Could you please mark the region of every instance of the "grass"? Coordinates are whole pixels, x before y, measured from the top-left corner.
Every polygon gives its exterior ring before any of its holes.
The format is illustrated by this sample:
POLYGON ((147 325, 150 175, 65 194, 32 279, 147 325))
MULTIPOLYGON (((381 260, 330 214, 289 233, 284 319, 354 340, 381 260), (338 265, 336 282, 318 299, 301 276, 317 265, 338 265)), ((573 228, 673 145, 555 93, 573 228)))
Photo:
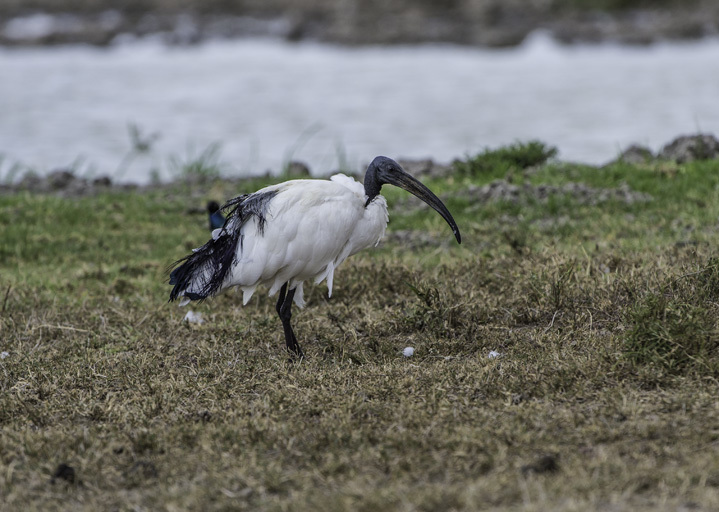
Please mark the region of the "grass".
POLYGON ((190 154, 186 159, 180 159, 176 157, 171 157, 169 162, 171 175, 179 179, 188 180, 207 181, 219 178, 226 166, 220 159, 221 147, 218 143, 212 143, 197 155, 190 154))
POLYGON ((552 161, 551 149, 531 142, 469 157, 450 178, 428 183, 448 204, 462 230, 463 245, 454 244, 450 230, 434 212, 411 203, 404 192, 386 186, 391 218, 387 239, 378 249, 353 256, 337 271, 333 297, 327 300, 324 284, 307 288, 308 307, 294 314, 295 327, 308 359, 291 365, 281 349, 284 342, 272 299, 259 292, 245 309, 233 292, 192 308, 205 316, 204 325, 183 323, 185 310, 167 302, 166 266, 207 239, 206 218, 199 212, 207 199, 224 199, 269 183, 259 178, 237 185, 206 176, 165 187, 73 198, 22 193, 0 196, 0 352, 8 352, 0 362, 0 496, 6 510, 525 510, 717 510, 719 501, 717 378, 719 374, 719 266, 714 249, 719 241, 719 162, 624 164, 595 168, 552 161), (649 201, 588 203, 559 192, 546 199, 532 193, 540 186, 581 182, 598 190, 622 187, 651 196, 649 201), (523 187, 517 199, 477 202, 467 191, 501 178, 523 187), (407 345, 416 348, 413 358, 401 356, 407 345))

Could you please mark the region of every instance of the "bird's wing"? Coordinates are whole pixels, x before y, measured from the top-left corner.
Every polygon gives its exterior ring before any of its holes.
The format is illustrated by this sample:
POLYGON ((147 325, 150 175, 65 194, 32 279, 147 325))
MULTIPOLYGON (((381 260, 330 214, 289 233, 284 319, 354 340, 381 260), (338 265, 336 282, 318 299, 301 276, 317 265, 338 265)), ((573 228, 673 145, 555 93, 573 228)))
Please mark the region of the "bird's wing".
MULTIPOLYGON (((362 218, 364 207, 362 199, 345 187, 327 180, 295 180, 280 189, 269 205, 263 232, 259 234, 258 225, 254 220, 244 225, 242 232, 242 244, 236 255, 236 264, 233 268, 232 284, 242 286, 245 291, 251 293, 258 284, 271 284, 270 295, 274 295, 284 283, 290 281, 291 288, 308 279, 323 280, 333 271, 337 257, 343 252, 357 222, 362 218)), ((302 298, 295 294, 300 303, 302 298)))

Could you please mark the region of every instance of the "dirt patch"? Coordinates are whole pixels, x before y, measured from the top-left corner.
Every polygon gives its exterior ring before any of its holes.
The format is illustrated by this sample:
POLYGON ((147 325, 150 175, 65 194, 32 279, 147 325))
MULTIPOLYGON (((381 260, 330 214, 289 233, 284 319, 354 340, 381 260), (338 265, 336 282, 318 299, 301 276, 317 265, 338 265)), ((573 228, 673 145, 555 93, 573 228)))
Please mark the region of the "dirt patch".
POLYGON ((65 463, 59 464, 50 480, 51 484, 54 484, 59 481, 63 481, 69 484, 75 484, 79 482, 77 479, 75 469, 71 466, 65 463))

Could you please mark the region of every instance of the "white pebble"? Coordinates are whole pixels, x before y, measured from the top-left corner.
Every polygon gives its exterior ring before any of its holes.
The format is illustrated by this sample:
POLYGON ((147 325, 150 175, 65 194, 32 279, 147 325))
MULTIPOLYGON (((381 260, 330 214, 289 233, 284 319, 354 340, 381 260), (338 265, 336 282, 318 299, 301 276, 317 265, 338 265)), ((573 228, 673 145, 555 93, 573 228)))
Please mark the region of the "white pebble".
POLYGON ((407 347, 403 349, 403 352, 402 352, 405 357, 412 357, 414 353, 414 348, 412 347, 407 347))
POLYGON ((5 351, 1 352, 0 353, 0 359, 4 359, 10 356, 9 352, 5 351))
POLYGON ((201 324, 204 323, 204 320, 201 313, 197 313, 191 310, 188 310, 183 320, 183 321, 187 321, 189 323, 201 324))
POLYGON ((490 359, 496 358, 501 356, 502 355, 500 352, 493 350, 489 352, 488 357, 490 359))

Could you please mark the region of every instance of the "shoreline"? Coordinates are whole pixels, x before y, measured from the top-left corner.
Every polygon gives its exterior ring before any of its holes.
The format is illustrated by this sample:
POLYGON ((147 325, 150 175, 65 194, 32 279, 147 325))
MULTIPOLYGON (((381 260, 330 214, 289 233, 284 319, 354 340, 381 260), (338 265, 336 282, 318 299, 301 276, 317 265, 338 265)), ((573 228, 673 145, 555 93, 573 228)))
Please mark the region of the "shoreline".
MULTIPOLYGON (((13 183, 0 181, 0 196, 24 192, 35 194, 56 194, 65 197, 78 197, 110 191, 146 191, 168 189, 181 185, 192 185, 199 189, 211 188, 218 183, 235 185, 274 177, 278 179, 325 178, 340 172, 356 177, 363 175, 364 169, 346 170, 334 170, 324 175, 313 175, 309 167, 303 162, 291 161, 283 171, 274 174, 270 173, 242 176, 230 176, 219 174, 206 174, 202 172, 179 174, 170 180, 146 183, 120 182, 106 174, 95 177, 85 177, 68 168, 59 168, 42 175, 32 171, 26 172, 13 183)), ((668 142, 657 152, 638 144, 632 144, 622 150, 619 155, 603 164, 595 165, 552 158, 556 162, 600 169, 619 163, 642 166, 651 165, 657 162, 673 162, 678 165, 700 160, 719 160, 719 137, 708 133, 697 133, 689 135, 680 135, 668 142)), ((406 171, 418 178, 443 178, 453 175, 464 160, 458 158, 446 163, 438 162, 431 158, 409 159, 398 157, 398 161, 406 171)), ((506 150, 514 145, 507 145, 479 151, 475 155, 485 155, 506 150)), ((539 141, 528 141, 527 144, 539 144, 547 149, 552 156, 558 150, 539 141)))
POLYGON ((363 10, 356 6, 334 7, 308 1, 287 5, 281 0, 270 2, 263 8, 233 8, 213 9, 197 2, 185 2, 182 8, 156 0, 139 1, 134 9, 109 9, 90 0, 84 1, 85 7, 75 6, 61 11, 51 0, 36 0, 27 6, 0 6, 0 47, 50 46, 64 44, 85 44, 102 47, 129 40, 152 38, 170 45, 190 45, 206 41, 258 37, 267 37, 290 41, 312 41, 350 46, 443 43, 492 48, 514 47, 522 43, 528 35, 537 30, 545 31, 562 44, 613 43, 632 45, 647 45, 664 41, 695 40, 719 35, 719 6, 707 1, 697 3, 694 8, 666 7, 662 9, 629 9, 602 10, 571 8, 559 9, 533 7, 521 3, 496 3, 489 0, 477 2, 458 2, 454 8, 443 8, 430 5, 410 7, 397 0, 373 9, 363 10))

